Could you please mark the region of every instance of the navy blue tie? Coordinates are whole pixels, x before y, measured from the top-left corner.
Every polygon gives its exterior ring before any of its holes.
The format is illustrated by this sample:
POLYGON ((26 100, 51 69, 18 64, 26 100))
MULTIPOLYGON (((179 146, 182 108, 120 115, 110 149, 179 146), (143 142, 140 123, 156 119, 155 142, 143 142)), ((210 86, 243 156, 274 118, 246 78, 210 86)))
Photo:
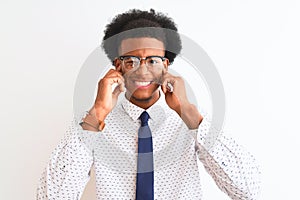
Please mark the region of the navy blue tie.
POLYGON ((141 122, 141 126, 138 132, 138 150, 137 171, 136 194, 136 200, 153 200, 154 198, 154 182, 153 159, 153 155, 152 138, 151 131, 148 125, 148 121, 149 117, 148 113, 145 111, 141 114, 140 118, 141 122))

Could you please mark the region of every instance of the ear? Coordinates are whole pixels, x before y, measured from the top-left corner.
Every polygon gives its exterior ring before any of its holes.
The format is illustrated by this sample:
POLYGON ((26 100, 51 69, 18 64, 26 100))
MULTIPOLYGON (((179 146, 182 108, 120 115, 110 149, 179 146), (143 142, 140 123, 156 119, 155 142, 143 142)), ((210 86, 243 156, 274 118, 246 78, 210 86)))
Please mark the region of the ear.
POLYGON ((164 67, 163 71, 164 73, 168 71, 169 61, 167 58, 164 62, 164 67))
POLYGON ((122 73, 122 69, 121 62, 120 60, 116 58, 113 62, 114 67, 115 65, 116 71, 118 71, 122 73))

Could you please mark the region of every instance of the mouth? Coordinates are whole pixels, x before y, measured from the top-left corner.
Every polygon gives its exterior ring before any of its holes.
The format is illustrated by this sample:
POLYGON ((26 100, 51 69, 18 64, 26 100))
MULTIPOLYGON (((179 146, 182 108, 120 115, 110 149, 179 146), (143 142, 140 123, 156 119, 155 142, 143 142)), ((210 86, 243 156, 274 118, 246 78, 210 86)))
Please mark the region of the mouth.
POLYGON ((138 88, 143 88, 144 89, 149 87, 152 83, 152 81, 134 81, 135 86, 138 88))

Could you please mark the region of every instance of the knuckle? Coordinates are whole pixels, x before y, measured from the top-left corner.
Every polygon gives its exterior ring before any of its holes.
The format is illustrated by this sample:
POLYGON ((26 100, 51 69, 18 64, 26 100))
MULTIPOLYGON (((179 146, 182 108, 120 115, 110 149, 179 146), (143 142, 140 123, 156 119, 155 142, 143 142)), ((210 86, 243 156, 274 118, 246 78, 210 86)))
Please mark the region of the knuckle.
POLYGON ((99 81, 98 85, 102 85, 107 83, 108 79, 107 77, 104 77, 99 81))

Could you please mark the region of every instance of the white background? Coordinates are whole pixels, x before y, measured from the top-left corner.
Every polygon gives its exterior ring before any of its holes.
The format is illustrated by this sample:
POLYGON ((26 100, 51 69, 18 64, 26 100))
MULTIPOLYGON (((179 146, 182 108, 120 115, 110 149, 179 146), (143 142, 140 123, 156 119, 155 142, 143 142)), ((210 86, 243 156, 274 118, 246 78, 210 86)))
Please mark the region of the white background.
MULTIPOLYGON (((60 1, 56 0, 48 1, 35 0, 19 1, 0 0, 0 93, 1 97, 0 112, 1 133, 0 148, 1 155, 0 174, 0 199, 34 199, 38 179, 49 158, 51 152, 62 137, 72 118, 73 110, 72 106, 74 85, 79 71, 86 58, 100 43, 105 26, 115 14, 134 8, 148 9, 152 7, 169 14, 179 26, 179 32, 196 41, 209 55, 218 69, 224 84, 226 96, 226 132, 242 144, 256 157, 262 168, 263 184, 261 199, 268 200, 296 199, 298 195, 299 164, 298 159, 299 143, 299 87, 300 7, 299 2, 291 0, 280 1, 272 0, 246 0, 175 1, 108 1, 104 4, 100 1, 60 1)), ((219 191, 210 178, 202 169, 204 199, 229 199, 219 191)), ((86 189, 85 198, 94 199, 93 180, 86 189)))

